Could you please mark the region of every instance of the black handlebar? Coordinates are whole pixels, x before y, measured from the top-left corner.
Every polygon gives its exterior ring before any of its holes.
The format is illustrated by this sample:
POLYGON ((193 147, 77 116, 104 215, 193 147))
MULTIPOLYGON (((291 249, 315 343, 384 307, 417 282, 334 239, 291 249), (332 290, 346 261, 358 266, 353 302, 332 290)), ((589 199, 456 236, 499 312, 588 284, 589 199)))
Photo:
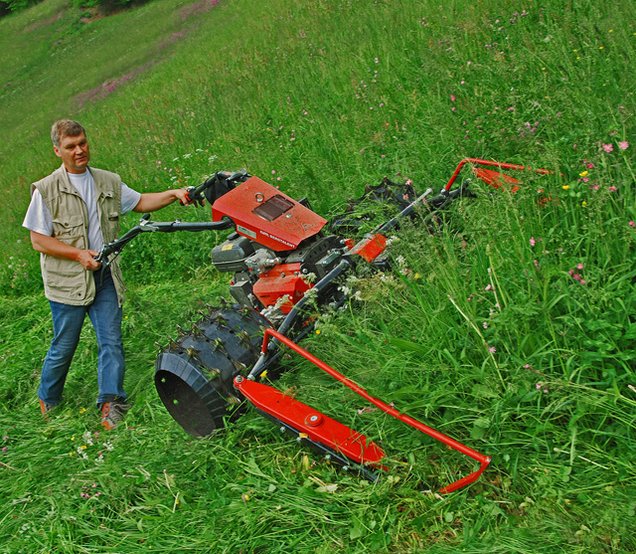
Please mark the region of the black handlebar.
POLYGON ((96 261, 101 262, 108 266, 109 260, 109 256, 119 254, 125 245, 138 235, 147 232, 169 232, 186 231, 193 232, 217 230, 223 230, 233 227, 232 221, 226 217, 217 222, 183 222, 179 221, 167 222, 154 222, 149 220, 149 214, 144 214, 139 225, 132 228, 119 238, 103 246, 98 255, 95 257, 96 261))
POLYGON ((186 191, 190 201, 202 205, 205 198, 212 205, 219 197, 233 189, 236 185, 242 183, 250 177, 246 170, 240 170, 233 172, 221 171, 214 174, 199 185, 195 187, 188 187, 186 191))

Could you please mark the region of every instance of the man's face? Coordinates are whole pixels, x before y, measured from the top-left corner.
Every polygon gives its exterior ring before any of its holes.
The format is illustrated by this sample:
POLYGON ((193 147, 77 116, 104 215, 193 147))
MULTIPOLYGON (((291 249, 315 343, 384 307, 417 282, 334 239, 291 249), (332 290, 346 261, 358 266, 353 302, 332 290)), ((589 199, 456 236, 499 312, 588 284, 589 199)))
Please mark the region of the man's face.
POLYGON ((60 146, 54 146, 54 153, 62 159, 63 164, 68 172, 78 174, 84 173, 89 162, 90 158, 89 144, 84 133, 76 136, 62 136, 60 139, 60 146))

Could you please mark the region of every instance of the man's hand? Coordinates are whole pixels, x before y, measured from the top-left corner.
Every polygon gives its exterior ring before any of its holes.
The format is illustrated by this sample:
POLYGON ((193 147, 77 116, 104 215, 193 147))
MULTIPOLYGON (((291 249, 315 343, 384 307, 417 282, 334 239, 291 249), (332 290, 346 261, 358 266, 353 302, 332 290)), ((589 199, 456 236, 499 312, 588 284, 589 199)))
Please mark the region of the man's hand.
POLYGON ((194 201, 190 196, 187 189, 174 189, 174 192, 177 197, 177 198, 182 205, 189 205, 193 203, 194 201))
POLYGON ((95 258, 99 253, 93 250, 79 250, 76 260, 79 263, 87 270, 94 271, 100 268, 102 264, 95 259, 95 258))

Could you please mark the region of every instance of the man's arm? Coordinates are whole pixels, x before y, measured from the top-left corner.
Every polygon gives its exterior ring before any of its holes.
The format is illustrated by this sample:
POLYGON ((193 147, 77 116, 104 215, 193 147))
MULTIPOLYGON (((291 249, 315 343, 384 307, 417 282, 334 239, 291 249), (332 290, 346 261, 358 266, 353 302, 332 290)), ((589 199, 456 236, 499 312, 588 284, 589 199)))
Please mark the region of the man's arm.
POLYGON ((191 202, 185 189, 174 189, 166 191, 153 193, 143 193, 137 205, 133 209, 133 211, 143 213, 152 212, 160 209, 178 200, 184 204, 190 204, 191 202))
POLYGON ((92 250, 82 250, 64 243, 56 238, 38 233, 34 231, 30 231, 31 241, 33 248, 37 251, 54 257, 67 259, 78 262, 87 270, 93 271, 101 268, 101 263, 97 262, 94 258, 98 253, 92 250))

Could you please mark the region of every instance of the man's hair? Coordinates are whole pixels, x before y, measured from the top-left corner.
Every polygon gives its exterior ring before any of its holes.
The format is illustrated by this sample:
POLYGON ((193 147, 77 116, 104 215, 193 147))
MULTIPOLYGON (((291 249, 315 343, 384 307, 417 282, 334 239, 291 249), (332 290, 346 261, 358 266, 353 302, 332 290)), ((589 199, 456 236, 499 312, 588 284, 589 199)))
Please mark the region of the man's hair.
POLYGON ((76 121, 67 119, 62 119, 53 123, 51 130, 51 139, 54 146, 59 147, 62 137, 67 136, 75 137, 81 135, 82 133, 86 134, 85 130, 81 124, 76 121))

